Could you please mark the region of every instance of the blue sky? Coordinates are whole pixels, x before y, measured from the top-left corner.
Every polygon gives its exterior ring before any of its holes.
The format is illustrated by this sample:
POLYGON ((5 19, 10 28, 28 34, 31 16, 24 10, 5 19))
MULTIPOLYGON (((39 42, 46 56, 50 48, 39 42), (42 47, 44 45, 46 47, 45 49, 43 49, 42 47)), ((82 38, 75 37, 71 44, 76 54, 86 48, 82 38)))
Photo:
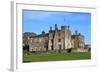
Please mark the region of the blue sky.
POLYGON ((42 11, 27 10, 23 10, 23 32, 34 32, 38 34, 39 34, 43 31, 48 32, 50 28, 50 26, 52 26, 54 30, 54 25, 57 24, 59 29, 60 29, 61 26, 64 25, 68 26, 69 24, 70 28, 71 31, 73 34, 76 29, 77 31, 85 36, 85 42, 86 44, 90 44, 91 42, 91 13, 84 13, 80 12, 82 13, 76 12, 58 12, 42 11))

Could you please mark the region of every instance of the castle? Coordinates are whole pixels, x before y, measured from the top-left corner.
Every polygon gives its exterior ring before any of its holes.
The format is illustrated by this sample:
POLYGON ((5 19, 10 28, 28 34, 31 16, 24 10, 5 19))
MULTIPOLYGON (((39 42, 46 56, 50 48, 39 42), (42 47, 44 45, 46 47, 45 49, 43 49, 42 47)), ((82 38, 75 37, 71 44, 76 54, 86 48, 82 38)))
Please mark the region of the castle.
POLYGON ((44 51, 42 52, 47 51, 61 51, 71 49, 71 48, 76 49, 84 49, 84 43, 85 45, 84 40, 84 36, 76 31, 75 30, 75 34, 72 35, 71 31, 69 27, 70 26, 61 26, 61 30, 60 28, 59 30, 57 24, 55 24, 55 29, 52 29, 51 25, 48 33, 45 33, 43 30, 42 33, 38 35, 32 36, 29 38, 28 39, 29 51, 32 52, 42 51, 40 52, 44 51))

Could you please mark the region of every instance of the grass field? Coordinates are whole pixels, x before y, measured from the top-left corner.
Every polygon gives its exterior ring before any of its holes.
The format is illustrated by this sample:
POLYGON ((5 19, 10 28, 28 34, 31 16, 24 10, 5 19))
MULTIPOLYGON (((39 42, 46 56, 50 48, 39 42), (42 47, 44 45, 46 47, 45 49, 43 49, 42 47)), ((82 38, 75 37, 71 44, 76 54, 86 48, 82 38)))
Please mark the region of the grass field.
POLYGON ((47 53, 38 54, 24 55, 23 57, 23 61, 24 63, 31 62, 35 62, 48 61, 56 61, 69 60, 80 60, 91 59, 91 55, 90 52, 75 52, 77 53, 74 52, 72 53, 53 53, 45 54, 47 53))

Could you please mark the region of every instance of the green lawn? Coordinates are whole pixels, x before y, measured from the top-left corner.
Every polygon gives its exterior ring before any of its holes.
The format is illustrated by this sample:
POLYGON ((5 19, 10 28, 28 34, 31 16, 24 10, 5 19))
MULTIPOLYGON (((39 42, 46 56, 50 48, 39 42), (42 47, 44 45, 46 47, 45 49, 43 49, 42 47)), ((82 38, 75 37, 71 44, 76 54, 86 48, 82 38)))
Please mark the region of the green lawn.
POLYGON ((33 62, 46 61, 56 61, 69 60, 78 60, 91 59, 91 55, 90 52, 75 52, 77 53, 74 52, 72 53, 53 53, 45 54, 47 53, 38 54, 24 55, 23 57, 23 61, 24 63, 29 62, 33 62))

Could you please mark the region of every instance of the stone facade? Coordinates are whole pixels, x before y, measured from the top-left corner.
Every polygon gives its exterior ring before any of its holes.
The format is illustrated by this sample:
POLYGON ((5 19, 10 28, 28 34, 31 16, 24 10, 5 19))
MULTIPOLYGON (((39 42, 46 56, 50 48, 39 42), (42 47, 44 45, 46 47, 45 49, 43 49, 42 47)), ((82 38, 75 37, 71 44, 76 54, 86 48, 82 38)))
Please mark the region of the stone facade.
POLYGON ((55 24, 55 29, 53 30, 51 26, 50 29, 48 33, 45 33, 44 31, 39 35, 34 36, 30 37, 29 41, 28 39, 29 43, 28 41, 29 47, 29 51, 57 51, 66 50, 71 48, 78 49, 76 48, 84 49, 84 36, 79 33, 76 32, 74 35, 72 35, 70 30, 69 26, 61 26, 61 29, 58 29, 57 24, 55 24))
POLYGON ((29 47, 30 51, 46 51, 48 47, 48 34, 46 34, 42 33, 42 34, 35 36, 31 37, 29 40, 29 47))
POLYGON ((84 36, 79 33, 78 34, 76 30, 75 33, 75 34, 70 37, 72 37, 73 45, 72 47, 74 48, 78 48, 83 49, 85 44, 84 43, 84 36))
POLYGON ((23 35, 23 46, 26 45, 28 45, 28 39, 32 36, 36 36, 36 34, 32 32, 24 32, 23 35))

